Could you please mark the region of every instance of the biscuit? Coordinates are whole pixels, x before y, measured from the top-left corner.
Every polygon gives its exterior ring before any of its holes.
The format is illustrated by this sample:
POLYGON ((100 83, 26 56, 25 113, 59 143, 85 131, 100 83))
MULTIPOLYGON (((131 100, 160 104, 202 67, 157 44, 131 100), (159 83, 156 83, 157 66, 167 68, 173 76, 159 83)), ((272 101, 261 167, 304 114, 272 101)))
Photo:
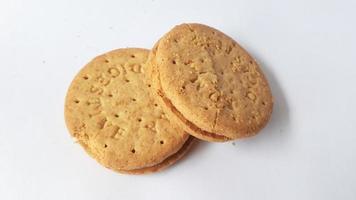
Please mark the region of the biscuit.
POLYGON ((254 135, 265 126, 270 118, 273 107, 273 99, 269 85, 257 62, 235 41, 223 33, 213 28, 199 24, 183 24, 175 27, 160 39, 150 53, 145 69, 149 80, 153 81, 152 85, 153 93, 157 94, 160 103, 169 116, 187 132, 198 138, 209 141, 225 141, 254 135))
POLYGON ((86 151, 93 158, 106 167, 119 172, 133 174, 139 174, 158 171, 174 163, 186 153, 192 142, 192 138, 180 128, 170 123, 165 114, 149 92, 150 85, 145 81, 142 64, 146 62, 149 50, 129 48, 115 50, 97 57, 87 64, 76 76, 69 87, 65 103, 65 120, 70 133, 86 151))

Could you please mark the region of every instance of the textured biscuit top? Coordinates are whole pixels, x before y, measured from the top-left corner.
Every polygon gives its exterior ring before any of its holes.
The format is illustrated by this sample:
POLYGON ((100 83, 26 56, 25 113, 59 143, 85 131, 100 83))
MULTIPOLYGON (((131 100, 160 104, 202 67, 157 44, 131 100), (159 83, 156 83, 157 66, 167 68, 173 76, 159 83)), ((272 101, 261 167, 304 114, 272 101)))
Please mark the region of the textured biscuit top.
POLYGON ((168 120, 163 112, 150 95, 148 91, 150 84, 144 82, 144 75, 142 69, 142 65, 146 60, 148 55, 148 51, 143 49, 119 49, 97 57, 84 67, 75 78, 70 87, 66 98, 65 113, 66 122, 70 132, 86 150, 88 153, 106 167, 116 170, 133 170, 156 165, 175 153, 181 148, 189 136, 181 129, 173 126, 168 120))
POLYGON ((267 81, 255 60, 241 47, 232 39, 216 29, 200 24, 183 24, 175 27, 169 32, 157 43, 150 56, 154 60, 149 62, 154 63, 159 75, 159 80, 161 89, 165 96, 180 114, 190 122, 203 131, 233 139, 252 135, 265 126, 272 112, 273 102, 271 92, 267 81))

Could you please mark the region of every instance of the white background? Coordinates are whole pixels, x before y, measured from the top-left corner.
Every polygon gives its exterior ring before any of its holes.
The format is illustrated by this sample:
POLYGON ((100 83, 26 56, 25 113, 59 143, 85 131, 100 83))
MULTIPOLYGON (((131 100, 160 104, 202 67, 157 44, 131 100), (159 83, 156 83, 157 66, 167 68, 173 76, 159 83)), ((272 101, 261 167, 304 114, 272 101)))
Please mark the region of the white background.
POLYGON ((0 200, 20 199, 33 200, 72 199, 99 200, 114 199, 270 199, 276 200, 329 199, 356 200, 356 1, 301 0, 295 1, 280 0, 198 1, 182 0, 174 2, 154 0, 150 1, 87 1, 60 0, 56 1, 22 0, 0 0, 0 200), (102 167, 89 157, 70 137, 64 123, 63 108, 65 94, 70 82, 79 69, 94 56, 116 48, 127 47, 140 47, 151 48, 157 39, 175 25, 185 22, 200 22, 218 28, 235 39, 259 61, 270 82, 275 99, 275 107, 272 119, 267 127, 256 137, 228 143, 199 143, 185 159, 162 173, 142 176, 120 175, 102 167))

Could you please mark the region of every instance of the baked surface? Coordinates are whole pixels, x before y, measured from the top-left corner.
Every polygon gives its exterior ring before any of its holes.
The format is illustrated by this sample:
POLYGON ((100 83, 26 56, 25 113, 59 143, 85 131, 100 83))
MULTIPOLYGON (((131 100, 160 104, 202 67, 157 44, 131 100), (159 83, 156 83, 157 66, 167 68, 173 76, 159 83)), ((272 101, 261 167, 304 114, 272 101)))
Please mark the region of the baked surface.
POLYGON ((178 151, 184 146, 187 150, 189 145, 184 145, 189 137, 182 129, 171 124, 165 114, 149 92, 149 87, 145 81, 142 66, 146 62, 149 51, 144 49, 118 49, 97 57, 90 62, 79 72, 70 85, 65 102, 65 119, 69 131, 92 157, 107 168, 128 173, 144 173, 152 171, 156 171, 160 168, 174 163, 186 150, 178 151))
POLYGON ((223 33, 213 28, 199 24, 183 24, 175 27, 161 38, 151 52, 147 64, 149 79, 153 80, 153 88, 160 97, 162 106, 172 119, 188 132, 201 139, 211 141, 223 141, 255 135, 261 129, 266 125, 272 113, 273 101, 270 88, 264 75, 256 61, 235 41, 223 33))
POLYGON ((132 174, 145 174, 157 172, 162 170, 177 162, 179 160, 189 151, 191 147, 195 144, 196 140, 194 137, 189 137, 187 141, 184 144, 179 150, 179 151, 171 155, 161 162, 153 166, 149 167, 142 168, 133 170, 129 170, 125 171, 126 170, 122 170, 118 171, 121 173, 132 174))

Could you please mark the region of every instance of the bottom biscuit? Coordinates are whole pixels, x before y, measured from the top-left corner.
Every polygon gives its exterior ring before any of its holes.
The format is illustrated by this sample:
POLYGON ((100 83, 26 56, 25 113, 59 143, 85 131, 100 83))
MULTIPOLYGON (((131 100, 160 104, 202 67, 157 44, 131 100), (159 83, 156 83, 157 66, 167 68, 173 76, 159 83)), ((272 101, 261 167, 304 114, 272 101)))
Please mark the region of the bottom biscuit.
POLYGON ((139 169, 129 170, 116 170, 121 173, 132 174, 137 174, 135 175, 142 174, 146 174, 160 171, 166 168, 175 163, 185 155, 190 149, 194 144, 197 141, 191 135, 178 152, 175 153, 170 156, 164 160, 160 163, 156 165, 139 169))

